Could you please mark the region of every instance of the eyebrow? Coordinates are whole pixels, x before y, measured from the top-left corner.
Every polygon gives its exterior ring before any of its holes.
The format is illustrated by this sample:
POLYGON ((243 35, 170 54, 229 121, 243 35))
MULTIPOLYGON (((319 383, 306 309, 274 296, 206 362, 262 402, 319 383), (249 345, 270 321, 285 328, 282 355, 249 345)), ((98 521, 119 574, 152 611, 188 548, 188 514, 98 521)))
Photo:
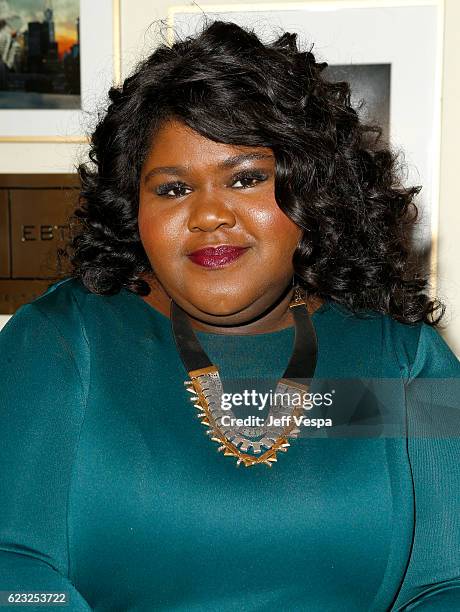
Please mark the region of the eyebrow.
MULTIPOLYGON (((217 164, 218 169, 232 168, 246 161, 268 159, 273 159, 273 155, 269 154, 253 152, 255 153, 244 153, 229 157, 217 164)), ((184 166, 162 166, 151 169, 144 177, 144 183, 154 176, 162 173, 171 174, 182 176, 187 173, 187 168, 184 166)))

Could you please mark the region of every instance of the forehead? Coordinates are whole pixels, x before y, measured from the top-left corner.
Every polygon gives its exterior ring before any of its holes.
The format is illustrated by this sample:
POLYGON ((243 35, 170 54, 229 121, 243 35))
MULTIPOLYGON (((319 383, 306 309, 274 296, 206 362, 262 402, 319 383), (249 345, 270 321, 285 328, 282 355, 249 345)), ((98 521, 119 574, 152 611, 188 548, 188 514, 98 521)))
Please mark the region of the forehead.
POLYGON ((181 165, 197 162, 216 164, 231 156, 243 153, 262 153, 274 158, 273 151, 267 147, 259 147, 220 143, 207 138, 179 120, 171 119, 163 122, 153 137, 145 161, 146 165, 152 163, 170 165, 176 164, 181 165))

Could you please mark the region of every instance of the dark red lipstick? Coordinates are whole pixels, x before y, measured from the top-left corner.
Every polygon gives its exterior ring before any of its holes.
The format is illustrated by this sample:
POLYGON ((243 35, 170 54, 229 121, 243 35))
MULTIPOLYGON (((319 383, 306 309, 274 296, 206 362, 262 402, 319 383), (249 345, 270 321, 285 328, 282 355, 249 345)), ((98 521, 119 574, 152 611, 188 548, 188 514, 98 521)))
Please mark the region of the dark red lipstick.
POLYGON ((230 245, 222 245, 215 247, 208 247, 194 251, 187 256, 195 263, 204 267, 211 268, 215 268, 224 266, 232 262, 237 259, 246 251, 248 247, 241 247, 230 245))

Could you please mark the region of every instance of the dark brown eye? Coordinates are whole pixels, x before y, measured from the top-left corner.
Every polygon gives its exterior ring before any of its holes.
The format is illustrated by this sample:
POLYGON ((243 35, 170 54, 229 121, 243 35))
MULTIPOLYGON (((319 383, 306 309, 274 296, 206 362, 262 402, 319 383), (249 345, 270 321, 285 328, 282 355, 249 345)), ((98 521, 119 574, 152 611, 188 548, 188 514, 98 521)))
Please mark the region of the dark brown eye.
POLYGON ((184 190, 188 189, 184 183, 178 182, 174 182, 172 183, 168 183, 160 185, 155 189, 155 193, 160 196, 164 196, 172 198, 177 197, 181 197, 185 195, 184 190), (170 192, 175 192, 172 196, 170 192))
POLYGON ((261 172, 257 171, 247 171, 236 174, 232 178, 234 186, 236 182, 241 182, 241 187, 236 187, 239 189, 243 189, 247 188, 254 187, 259 183, 265 181, 268 177, 267 175, 261 172))

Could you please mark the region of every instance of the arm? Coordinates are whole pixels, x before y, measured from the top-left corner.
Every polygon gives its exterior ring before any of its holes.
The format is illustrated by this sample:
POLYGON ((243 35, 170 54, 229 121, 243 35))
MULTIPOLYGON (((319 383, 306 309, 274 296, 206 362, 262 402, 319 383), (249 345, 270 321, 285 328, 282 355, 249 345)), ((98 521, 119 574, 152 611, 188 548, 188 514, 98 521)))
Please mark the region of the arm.
MULTIPOLYGON (((70 562, 67 539, 67 504, 74 454, 84 413, 86 395, 81 372, 78 367, 72 349, 53 322, 35 303, 21 307, 0 332, 0 590, 25 592, 38 591, 57 593, 67 591, 70 598, 70 612, 92 610, 70 580, 70 562)), ((31 607, 37 610, 50 607, 41 605, 31 607)))
POLYGON ((404 580, 393 611, 425 610, 434 612, 460 609, 460 363, 436 329, 424 324, 421 330, 417 352, 406 389, 407 422, 408 428, 408 452, 412 473, 415 498, 415 530, 412 551, 404 580))
POLYGON ((427 588, 414 597, 400 605, 396 610, 403 610, 408 612, 412 610, 419 610, 433 612, 452 612, 460 609, 460 579, 448 581, 443 584, 437 584, 427 588))

